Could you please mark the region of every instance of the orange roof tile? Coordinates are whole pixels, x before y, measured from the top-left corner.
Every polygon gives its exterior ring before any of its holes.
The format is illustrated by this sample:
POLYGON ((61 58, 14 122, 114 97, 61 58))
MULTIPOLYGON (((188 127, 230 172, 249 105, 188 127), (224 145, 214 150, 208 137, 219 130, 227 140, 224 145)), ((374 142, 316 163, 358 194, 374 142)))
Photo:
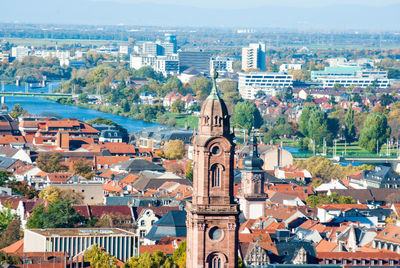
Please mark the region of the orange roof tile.
POLYGON ((2 249, 0 251, 2 251, 8 254, 21 254, 23 253, 24 239, 22 239, 14 243, 9 246, 2 249))

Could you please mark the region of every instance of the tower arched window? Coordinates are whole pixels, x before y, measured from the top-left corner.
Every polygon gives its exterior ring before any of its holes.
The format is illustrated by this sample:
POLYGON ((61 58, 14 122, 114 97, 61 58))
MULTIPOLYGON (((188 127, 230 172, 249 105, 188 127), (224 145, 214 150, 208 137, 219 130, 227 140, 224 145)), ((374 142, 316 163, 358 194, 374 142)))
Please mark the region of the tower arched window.
POLYGON ((221 185, 222 172, 223 170, 222 166, 218 165, 214 165, 211 170, 211 186, 214 187, 220 187, 221 185))
POLYGON ((212 258, 210 268, 222 268, 222 262, 221 258, 217 255, 218 256, 215 256, 212 258))

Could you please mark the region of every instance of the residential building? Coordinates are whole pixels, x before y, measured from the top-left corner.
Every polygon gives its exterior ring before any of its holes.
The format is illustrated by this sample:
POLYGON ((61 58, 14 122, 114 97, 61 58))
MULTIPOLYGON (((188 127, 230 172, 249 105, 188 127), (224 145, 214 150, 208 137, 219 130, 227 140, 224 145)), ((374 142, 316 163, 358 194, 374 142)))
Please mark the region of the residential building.
POLYGON ((178 53, 180 69, 180 73, 192 67, 193 68, 197 71, 204 74, 208 74, 210 71, 210 61, 212 54, 211 52, 199 51, 179 51, 178 53))
POLYGON ((90 181, 86 182, 82 182, 56 183, 51 183, 52 186, 56 186, 58 188, 66 190, 71 190, 78 193, 82 194, 83 198, 83 204, 93 205, 100 204, 104 203, 104 197, 103 184, 98 182, 90 181))
POLYGON ((219 56, 215 58, 211 58, 210 63, 210 72, 211 74, 213 70, 215 70, 219 72, 233 72, 233 59, 228 57, 223 57, 219 56))
POLYGON ((81 253, 95 244, 103 248, 106 252, 120 260, 125 261, 132 257, 139 255, 138 245, 139 246, 137 234, 116 228, 60 228, 58 229, 25 229, 24 236, 24 252, 63 252, 68 254, 73 257, 81 253))
POLYGON ((155 244, 159 240, 168 236, 173 237, 186 237, 187 235, 186 222, 187 212, 183 210, 172 210, 166 214, 159 220, 155 222, 152 227, 148 233, 145 237, 144 242, 145 245, 155 244))
POLYGON ((302 64, 298 63, 292 63, 288 64, 281 64, 279 68, 279 73, 286 73, 290 70, 301 70, 302 68, 302 64))
POLYGON ((257 70, 262 71, 262 72, 266 70, 266 47, 265 43, 252 43, 248 47, 242 48, 242 70, 246 71, 249 70, 253 70, 253 71, 257 70))
POLYGON ((11 56, 15 58, 20 61, 26 56, 28 56, 30 52, 30 49, 28 47, 22 46, 18 46, 16 47, 12 47, 11 52, 11 56))
POLYGON ((160 149, 169 141, 178 139, 184 141, 184 143, 188 145, 191 141, 191 137, 193 136, 193 131, 179 130, 162 127, 151 127, 149 128, 145 128, 140 131, 134 133, 133 139, 137 147, 143 148, 160 149))
POLYGON ((243 99, 255 99, 256 94, 260 91, 269 96, 275 96, 277 92, 282 90, 293 85, 293 79, 292 75, 281 74, 277 73, 263 72, 250 72, 248 73, 239 73, 239 81, 238 86, 239 92, 243 99))

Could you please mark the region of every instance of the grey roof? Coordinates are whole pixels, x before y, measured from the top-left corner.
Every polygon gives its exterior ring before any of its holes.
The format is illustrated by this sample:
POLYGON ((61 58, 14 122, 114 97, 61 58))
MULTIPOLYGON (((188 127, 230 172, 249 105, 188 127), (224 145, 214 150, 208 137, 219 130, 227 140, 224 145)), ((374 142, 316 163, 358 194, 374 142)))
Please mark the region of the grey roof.
POLYGON ((11 166, 17 161, 19 160, 7 157, 0 156, 0 170, 5 170, 9 168, 11 166))
POLYGON ((191 139, 193 135, 193 131, 175 129, 163 127, 148 127, 150 128, 145 128, 139 131, 134 133, 134 136, 136 139, 140 137, 150 139, 156 140, 161 142, 162 141, 166 142, 170 140, 174 140, 178 139, 183 141, 186 143, 190 143, 191 139))
POLYGON ((275 244, 278 252, 279 258, 279 263, 287 264, 291 264, 301 248, 302 248, 306 251, 308 256, 316 258, 316 252, 315 248, 311 242, 301 241, 291 240, 293 241, 283 242, 278 242, 275 244))
POLYGON ((111 167, 119 167, 119 169, 134 173, 138 173, 145 170, 152 171, 164 172, 165 170, 166 169, 154 163, 144 159, 140 158, 134 158, 126 161, 124 161, 120 163, 112 165, 111 167))
POLYGON ((102 130, 100 136, 101 137, 111 139, 118 139, 122 138, 122 136, 120 132, 116 130, 102 130))
POLYGON ((383 166, 376 166, 374 170, 368 171, 368 170, 363 172, 363 179, 378 182, 390 182, 390 180, 394 180, 399 181, 400 179, 400 175, 395 172, 394 171, 391 167, 383 166))
POLYGON ((169 212, 165 215, 158 221, 154 225, 146 236, 146 238, 155 241, 157 241, 164 237, 170 236, 173 237, 186 237, 186 211, 182 210, 175 210, 169 212))
POLYGON ((127 205, 130 203, 132 203, 133 196, 108 196, 106 197, 105 198, 105 205, 127 205))
POLYGON ((192 184, 188 179, 184 178, 172 178, 164 177, 166 178, 161 178, 154 176, 149 176, 142 174, 133 182, 132 187, 139 191, 143 191, 147 189, 157 189, 163 184, 166 182, 176 182, 184 185, 188 185, 192 186, 192 184))
POLYGON ((392 194, 396 194, 400 195, 400 189, 384 188, 372 188, 370 189, 332 189, 331 192, 335 192, 342 196, 350 196, 355 200, 360 203, 365 204, 375 202, 386 202, 388 196, 392 194))
POLYGON ((16 154, 19 150, 12 147, 1 146, 0 149, 0 154, 1 156, 10 157, 10 158, 16 154))
POLYGON ((276 192, 269 198, 271 202, 282 204, 284 200, 294 200, 299 197, 296 197, 298 196, 283 193, 277 192, 276 192))

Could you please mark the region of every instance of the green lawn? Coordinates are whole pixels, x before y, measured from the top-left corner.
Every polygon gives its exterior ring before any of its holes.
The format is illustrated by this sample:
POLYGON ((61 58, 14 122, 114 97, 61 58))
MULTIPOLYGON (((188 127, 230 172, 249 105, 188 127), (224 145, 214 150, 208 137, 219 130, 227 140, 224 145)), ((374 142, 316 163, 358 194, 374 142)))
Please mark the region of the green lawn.
POLYGON ((184 128, 186 124, 191 129, 197 128, 198 126, 198 117, 186 114, 168 113, 166 113, 166 115, 168 118, 168 119, 172 117, 175 118, 176 122, 176 127, 180 128, 184 128))
MULTIPOLYGON (((359 146, 357 142, 350 143, 345 144, 344 140, 336 143, 336 156, 354 157, 367 158, 373 158, 378 156, 382 157, 386 157, 387 151, 387 145, 383 145, 380 150, 379 154, 369 152, 359 146)), ((288 139, 280 139, 275 142, 275 144, 279 144, 282 142, 284 146, 296 147, 296 140, 288 139)), ((390 157, 395 158, 397 157, 397 149, 395 145, 392 145, 389 151, 390 157)), ((299 157, 303 158, 304 157, 311 156, 314 154, 311 152, 302 152, 304 153, 294 154, 295 157, 299 157)), ((333 156, 334 146, 327 146, 327 156, 333 156)), ((317 149, 317 153, 322 153, 322 147, 317 149)))

